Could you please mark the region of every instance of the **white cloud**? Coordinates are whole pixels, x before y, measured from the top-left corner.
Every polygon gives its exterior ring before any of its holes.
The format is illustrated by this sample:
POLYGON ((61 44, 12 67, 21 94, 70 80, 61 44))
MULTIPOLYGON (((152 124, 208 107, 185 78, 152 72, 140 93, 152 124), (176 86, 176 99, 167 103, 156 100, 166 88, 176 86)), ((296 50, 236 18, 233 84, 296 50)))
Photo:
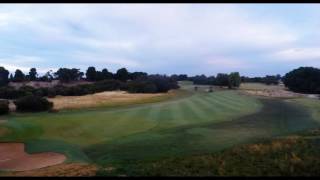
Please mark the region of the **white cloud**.
POLYGON ((186 61, 191 61, 185 64, 200 64, 204 66, 208 65, 225 68, 242 69, 251 67, 255 63, 259 63, 258 59, 249 64, 236 55, 242 51, 252 53, 259 52, 259 53, 274 52, 272 58, 298 61, 304 57, 311 59, 319 58, 319 49, 299 48, 298 52, 294 49, 280 50, 295 45, 303 36, 298 30, 290 27, 285 21, 258 15, 240 5, 227 4, 159 4, 155 5, 149 4, 61 4, 57 5, 47 4, 30 5, 8 5, 0 7, 0 38, 7 36, 7 33, 16 35, 17 43, 12 45, 27 47, 31 44, 28 40, 32 40, 34 51, 50 51, 52 55, 48 58, 43 56, 44 61, 51 59, 56 59, 60 66, 65 66, 66 62, 73 62, 81 67, 99 64, 103 64, 107 67, 111 66, 136 67, 142 68, 156 67, 160 74, 163 69, 171 64, 179 65, 186 61), (208 59, 206 54, 211 54, 212 58, 208 59), (162 58, 164 62, 154 62, 162 58), (55 54, 61 54, 57 59, 55 54), (225 57, 220 54, 227 54, 225 57), (62 58, 72 58, 72 60, 62 58))
POLYGON ((115 65, 119 67, 126 67, 133 68, 141 66, 141 64, 137 61, 130 59, 122 57, 113 57, 106 55, 97 54, 89 52, 73 52, 72 55, 70 55, 71 58, 76 60, 80 62, 84 62, 99 63, 99 65, 104 65, 103 69, 111 64, 115 65))
MULTIPOLYGON (((10 57, 0 58, 0 66, 4 67, 10 71, 11 72, 15 72, 15 70, 19 69, 24 72, 26 73, 29 72, 30 68, 34 67, 38 65, 41 63, 45 62, 45 60, 39 57, 34 56, 16 55, 17 56, 10 57)), ((45 73, 50 70, 56 70, 56 68, 48 68, 42 67, 37 70, 39 74, 40 73, 45 73)))
POLYGON ((293 62, 300 62, 314 60, 320 60, 320 48, 318 47, 311 47, 307 48, 293 48, 280 51, 273 54, 271 56, 279 60, 293 62))
POLYGON ((226 69, 224 68, 239 69, 248 68, 252 67, 252 65, 245 63, 243 60, 239 59, 230 58, 222 57, 215 57, 213 58, 209 58, 211 59, 207 60, 207 64, 212 66, 215 67, 221 68, 226 69))

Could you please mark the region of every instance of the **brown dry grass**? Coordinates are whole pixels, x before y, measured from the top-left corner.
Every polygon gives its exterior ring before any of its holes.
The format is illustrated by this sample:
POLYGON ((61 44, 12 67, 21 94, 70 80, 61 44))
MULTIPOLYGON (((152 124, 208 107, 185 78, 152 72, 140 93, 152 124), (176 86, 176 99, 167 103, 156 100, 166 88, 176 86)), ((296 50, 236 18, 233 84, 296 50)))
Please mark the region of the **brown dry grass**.
POLYGON ((131 104, 151 102, 159 100, 163 98, 168 98, 175 94, 172 92, 167 93, 145 94, 134 94, 128 93, 124 91, 108 91, 110 92, 105 92, 88 95, 80 96, 58 96, 54 98, 48 98, 48 100, 54 103, 54 109, 60 110, 67 109, 92 108, 90 107, 107 106, 127 105, 131 104))
POLYGON ((281 89, 270 90, 264 89, 266 90, 244 90, 245 93, 252 95, 259 96, 272 97, 285 98, 302 97, 302 95, 297 93, 296 93, 281 89))
POLYGON ((42 168, 63 163, 66 159, 66 157, 62 154, 50 152, 39 153, 33 154, 27 154, 24 150, 24 144, 22 143, 0 143, 0 168, 1 170, 10 171, 24 171, 42 168))
POLYGON ((84 164, 78 163, 71 163, 69 164, 62 164, 44 168, 33 170, 21 172, 12 172, 4 174, 4 176, 30 176, 28 177, 32 176, 34 177, 39 176, 43 177, 44 176, 48 177, 51 176, 65 176, 69 177, 78 176, 95 176, 98 169, 95 165, 84 164))

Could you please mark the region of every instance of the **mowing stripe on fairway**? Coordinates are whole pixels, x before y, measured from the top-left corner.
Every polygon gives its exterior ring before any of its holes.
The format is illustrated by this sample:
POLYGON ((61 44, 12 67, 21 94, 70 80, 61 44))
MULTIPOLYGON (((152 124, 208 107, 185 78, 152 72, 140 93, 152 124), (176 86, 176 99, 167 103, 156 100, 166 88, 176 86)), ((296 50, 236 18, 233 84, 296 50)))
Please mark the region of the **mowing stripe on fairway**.
POLYGON ((188 108, 192 110, 193 114, 195 114, 197 119, 203 120, 207 120, 206 119, 208 116, 208 112, 201 108, 201 104, 200 106, 199 103, 194 99, 190 99, 190 100, 186 102, 186 106, 188 106, 188 108))

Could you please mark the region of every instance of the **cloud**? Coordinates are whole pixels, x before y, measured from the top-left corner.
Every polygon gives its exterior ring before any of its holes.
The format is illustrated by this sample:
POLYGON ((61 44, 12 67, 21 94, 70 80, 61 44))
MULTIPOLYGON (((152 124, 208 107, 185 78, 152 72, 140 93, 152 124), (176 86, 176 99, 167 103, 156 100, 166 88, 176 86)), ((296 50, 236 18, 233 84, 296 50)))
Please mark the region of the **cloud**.
MULTIPOLYGON (((13 73, 15 70, 19 69, 24 72, 26 73, 29 72, 30 68, 34 67, 38 65, 41 63, 45 62, 45 60, 39 57, 34 56, 16 55, 16 56, 0 58, 0 66, 4 67, 13 73)), ((50 70, 58 70, 55 68, 50 68, 42 67, 37 70, 39 74, 40 73, 45 73, 50 70)))
POLYGON ((271 55, 272 57, 282 61, 295 62, 301 62, 313 60, 319 60, 320 58, 320 47, 310 47, 306 48, 293 48, 279 51, 279 52, 274 53, 271 55))
MULTIPOLYGON (((151 70, 157 70, 160 74, 168 69, 189 72, 194 65, 201 67, 208 66, 222 67, 221 71, 251 68, 256 67, 262 61, 259 57, 289 60, 299 62, 302 58, 315 59, 319 56, 316 49, 298 46, 306 36, 314 33, 311 28, 307 31, 298 28, 300 23, 295 21, 294 29, 288 22, 294 20, 279 8, 277 16, 282 18, 275 18, 267 13, 273 11, 272 7, 265 7, 263 13, 253 11, 245 5, 223 4, 101 4, 29 4, 13 5, 9 4, 0 7, 0 46, 1 50, 0 57, 15 54, 24 54, 41 57, 42 62, 27 62, 27 58, 17 58, 23 62, 22 66, 27 66, 41 64, 43 68, 47 68, 54 63, 59 67, 72 66, 82 67, 89 66, 104 66, 109 68, 127 67, 146 71, 151 70), (254 60, 249 62, 245 60, 248 55, 254 60), (289 49, 295 46, 300 48, 289 49), (4 48, 9 52, 4 53, 4 48), (276 52, 269 56, 270 52, 276 52)), ((14 67, 13 61, 1 62, 14 67)), ((283 61, 272 61, 276 66, 283 61)), ((307 25, 311 25, 317 21, 308 21, 307 25)), ((201 74, 203 69, 198 67, 197 72, 201 74)))
POLYGON ((111 57, 107 55, 96 54, 89 52, 74 52, 70 57, 81 63, 85 62, 89 62, 97 64, 104 66, 101 68, 103 68, 107 67, 111 65, 115 65, 119 67, 122 67, 133 68, 141 66, 141 64, 137 61, 122 57, 111 57))
POLYGON ((208 66, 209 65, 217 68, 228 69, 245 69, 250 68, 253 66, 249 63, 244 61, 244 60, 233 58, 222 56, 220 57, 213 57, 209 58, 206 62, 208 66))

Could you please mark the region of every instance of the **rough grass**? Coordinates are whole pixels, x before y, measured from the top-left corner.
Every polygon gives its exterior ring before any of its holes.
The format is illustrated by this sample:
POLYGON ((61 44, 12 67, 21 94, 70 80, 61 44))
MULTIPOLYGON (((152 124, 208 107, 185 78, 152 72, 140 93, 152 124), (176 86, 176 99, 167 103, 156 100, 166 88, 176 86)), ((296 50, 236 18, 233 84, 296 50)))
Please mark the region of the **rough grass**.
POLYGON ((147 162, 145 161, 138 162, 116 168, 111 172, 100 170, 97 175, 114 175, 125 174, 131 176, 320 176, 320 159, 319 155, 320 151, 320 130, 308 131, 297 136, 291 136, 270 140, 266 140, 265 142, 254 144, 249 144, 233 147, 233 148, 216 153, 197 155, 193 156, 173 157, 160 160, 147 162))
POLYGON ((75 109, 92 108, 101 106, 104 107, 113 107, 126 105, 137 104, 141 104, 145 103, 156 102, 168 99, 174 97, 177 92, 177 90, 167 93, 147 94, 133 94, 122 91, 115 91, 105 92, 87 95, 81 96, 58 96, 54 98, 49 98, 48 100, 54 103, 54 109, 61 110, 75 109))
POLYGON ((274 85, 268 85, 261 83, 241 83, 240 88, 240 89, 245 90, 282 90, 286 88, 284 86, 274 85))

